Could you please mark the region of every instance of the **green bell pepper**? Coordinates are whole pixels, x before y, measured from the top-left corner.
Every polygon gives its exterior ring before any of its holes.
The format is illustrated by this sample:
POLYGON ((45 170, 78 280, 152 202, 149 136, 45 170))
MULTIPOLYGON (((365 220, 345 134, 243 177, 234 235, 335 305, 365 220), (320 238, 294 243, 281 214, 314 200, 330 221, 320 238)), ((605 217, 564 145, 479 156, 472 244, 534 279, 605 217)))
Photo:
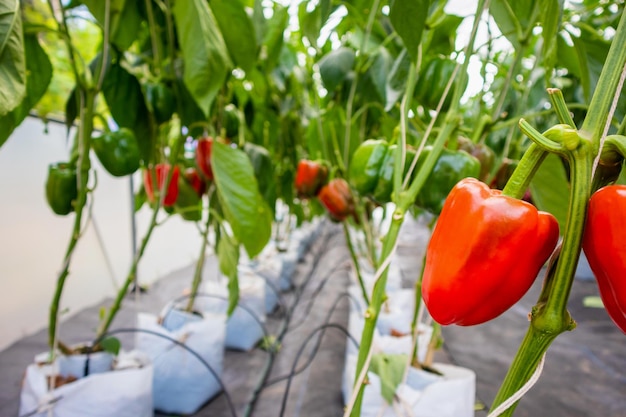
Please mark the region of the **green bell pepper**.
POLYGON ((146 86, 146 97, 149 108, 153 114, 157 123, 160 124, 165 122, 171 119, 173 114, 175 111, 175 98, 173 93, 164 83, 148 83, 146 86))
POLYGON ((105 169, 113 176, 120 177, 134 173, 140 166, 141 157, 137 140, 132 130, 125 128, 120 128, 118 131, 105 133, 101 136, 92 138, 92 146, 98 159, 105 169))
POLYGON ((388 143, 384 140, 380 139, 367 139, 355 150, 350 163, 348 175, 350 183, 359 194, 364 196, 369 195, 375 191, 379 178, 379 173, 389 147, 388 143))
MULTIPOLYGON (((414 98, 422 105, 430 109, 435 109, 442 97, 446 86, 453 74, 457 63, 452 59, 441 57, 434 57, 423 66, 419 74, 414 93, 414 98)), ((453 88, 451 88, 441 108, 442 111, 447 111, 451 104, 453 92, 453 88)), ((463 87, 463 91, 467 86, 467 81, 463 87)))
POLYGON ((64 162, 58 162, 60 163, 50 164, 48 168, 48 175, 45 187, 46 193, 46 199, 53 212, 59 215, 67 215, 74 210, 73 201, 78 197, 77 177, 76 167, 64 162))
MULTIPOLYGON (((444 148, 428 178, 419 193, 416 199, 416 204, 421 207, 437 214, 441 212, 446 198, 454 186, 462 179, 468 177, 478 178, 481 169, 480 162, 473 156, 462 150, 455 151, 444 148)), ((430 146, 426 146, 420 155, 418 162, 419 167, 433 148, 430 146)))

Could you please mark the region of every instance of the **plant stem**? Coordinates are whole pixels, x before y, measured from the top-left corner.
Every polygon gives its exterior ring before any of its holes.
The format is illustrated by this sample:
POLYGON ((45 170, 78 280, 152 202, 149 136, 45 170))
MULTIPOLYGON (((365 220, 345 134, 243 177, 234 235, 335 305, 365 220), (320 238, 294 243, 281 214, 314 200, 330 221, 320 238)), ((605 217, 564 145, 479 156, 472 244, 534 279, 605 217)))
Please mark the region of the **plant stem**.
MULTIPOLYGON (((496 407, 508 399, 530 378, 550 344, 560 334, 574 328, 575 324, 566 308, 580 251, 580 247, 587 207, 587 203, 591 190, 590 180, 592 161, 592 145, 587 141, 582 141, 579 147, 570 154, 571 174, 571 186, 568 216, 561 249, 553 276, 548 278, 552 281, 545 287, 547 294, 541 294, 540 301, 531 312, 531 323, 526 335, 494 401, 492 408, 496 407)), ((501 415, 512 416, 516 403, 501 415)))
MULTIPOLYGON (((344 141, 343 163, 347 168, 351 138, 351 125, 354 101, 356 93, 356 89, 359 78, 359 74, 362 69, 360 65, 357 63, 348 98, 346 109, 345 136, 344 141)), ((371 32, 375 17, 378 11, 380 0, 374 0, 370 10, 370 12, 365 30, 360 46, 359 50, 363 53, 367 44, 368 39, 371 32)))
POLYGON ((89 153, 91 136, 93 128, 92 118, 94 106, 94 101, 95 93, 79 90, 80 101, 80 120, 81 120, 77 137, 78 144, 77 179, 78 193, 74 207, 75 215, 74 224, 68 246, 65 255, 62 269, 57 278, 57 283, 50 308, 48 333, 49 337, 48 342, 50 347, 54 348, 56 337, 56 332, 59 316, 59 307, 64 286, 69 273, 72 256, 81 235, 82 218, 83 211, 86 204, 88 191, 87 185, 90 167, 89 153))
POLYGON ((195 267, 194 276, 191 289, 186 308, 186 312, 192 312, 193 308, 200 284, 202 280, 202 272, 206 256, 206 250, 208 242, 208 236, 210 228, 211 220, 210 211, 207 210, 207 218, 204 230, 202 234, 202 239, 201 248, 198 260, 195 267))
POLYGON ((370 302, 367 291, 363 281, 361 272, 359 264, 352 242, 350 238, 350 234, 347 222, 343 222, 344 233, 346 241, 351 257, 362 293, 363 298, 368 306, 370 302))

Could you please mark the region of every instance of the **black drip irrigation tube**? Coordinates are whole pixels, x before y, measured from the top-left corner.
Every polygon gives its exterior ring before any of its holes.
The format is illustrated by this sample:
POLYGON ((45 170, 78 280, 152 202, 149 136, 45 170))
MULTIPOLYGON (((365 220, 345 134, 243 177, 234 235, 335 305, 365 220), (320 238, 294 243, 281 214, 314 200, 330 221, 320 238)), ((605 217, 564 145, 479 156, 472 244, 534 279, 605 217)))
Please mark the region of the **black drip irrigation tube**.
MULTIPOLYGON (((295 365, 289 374, 272 379, 265 384, 265 387, 272 385, 291 378, 301 373, 311 364, 319 349, 323 337, 325 333, 325 329, 318 328, 311 334, 301 346, 300 351, 304 348, 312 336, 316 333, 321 330, 322 332, 304 365, 298 369, 294 371, 295 365)), ((328 326, 332 315, 338 304, 343 298, 348 298, 355 302, 359 311, 360 309, 358 303, 351 294, 347 292, 344 292, 339 294, 332 306, 322 326, 328 326)), ((332 327, 341 327, 348 337, 358 349, 359 344, 354 336, 349 333, 344 327, 334 323, 332 327)), ((297 364, 297 360, 299 356, 297 356, 294 365, 297 364)))
MULTIPOLYGON (((298 304, 303 293, 307 285, 318 271, 322 263, 320 261, 324 252, 318 249, 314 254, 314 258, 312 261, 313 266, 300 286, 294 288, 294 299, 284 318, 279 329, 275 344, 280 345, 288 330, 294 310, 298 304)), ((253 390, 251 399, 246 406, 243 417, 250 417, 254 409, 259 398, 259 395, 266 386, 267 379, 272 368, 275 358, 275 352, 272 351, 262 371, 258 381, 253 390)), ((319 233, 315 239, 324 240, 329 239, 329 232, 327 227, 324 227, 323 233, 319 233)))
MULTIPOLYGON (((345 334, 349 339, 358 349, 359 345, 355 338, 351 335, 345 327, 335 323, 327 323, 316 328, 305 340, 301 346, 293 362, 290 374, 286 377, 287 383, 283 397, 279 417, 283 417, 285 411, 292 379, 297 373, 295 369, 298 361, 308 343, 317 333, 322 332, 311 356, 315 356, 318 351, 321 344, 321 340, 325 333, 326 329, 334 328, 345 334)), ((310 359, 304 368, 312 363, 312 358, 310 359)))

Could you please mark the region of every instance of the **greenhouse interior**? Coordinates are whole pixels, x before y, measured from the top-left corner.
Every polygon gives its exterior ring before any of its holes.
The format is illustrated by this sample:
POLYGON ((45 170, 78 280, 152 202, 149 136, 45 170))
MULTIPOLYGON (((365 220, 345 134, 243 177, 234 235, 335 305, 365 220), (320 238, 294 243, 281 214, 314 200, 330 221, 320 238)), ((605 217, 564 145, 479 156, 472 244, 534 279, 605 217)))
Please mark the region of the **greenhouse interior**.
POLYGON ((0 209, 0 330, 0 417, 626 417, 626 18, 622 0, 0 0, 0 192, 5 196, 0 209))

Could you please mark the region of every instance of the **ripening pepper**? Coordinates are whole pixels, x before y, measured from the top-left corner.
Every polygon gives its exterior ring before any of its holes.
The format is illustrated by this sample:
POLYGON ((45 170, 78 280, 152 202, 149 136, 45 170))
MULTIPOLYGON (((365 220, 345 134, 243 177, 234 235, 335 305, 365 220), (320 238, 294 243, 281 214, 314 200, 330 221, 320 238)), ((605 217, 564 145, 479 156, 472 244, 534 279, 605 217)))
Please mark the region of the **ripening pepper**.
POLYGON ((475 157, 479 162, 481 167, 479 176, 477 177, 482 181, 487 181, 495 162, 495 152, 489 147, 483 143, 474 143, 470 140, 465 138, 459 137, 458 140, 459 149, 464 151, 475 157))
POLYGON ((502 162, 490 184, 490 188, 495 188, 501 190, 506 186, 506 184, 518 165, 519 161, 515 160, 512 160, 508 158, 504 158, 502 162))
POLYGON ((132 130, 125 128, 121 128, 113 132, 107 132, 100 136, 92 138, 92 147, 98 159, 105 169, 113 176, 120 177, 132 174, 139 169, 141 157, 138 142, 132 130))
POLYGON ((146 97, 148 104, 150 110, 154 116, 157 123, 160 124, 170 120, 175 110, 175 100, 173 92, 163 83, 148 83, 146 86, 146 97))
POLYGON ((495 318, 515 304, 529 290, 541 268, 554 250, 559 236, 558 223, 552 214, 539 211, 531 204, 502 194, 474 178, 467 178, 460 181, 449 194, 433 232, 427 250, 422 286, 422 294, 427 307, 434 320, 443 325, 454 324, 465 326, 480 324, 495 318))
POLYGON ((585 229, 582 246, 598 284, 600 295, 609 316, 622 332, 626 333, 626 233, 626 185, 609 185, 600 189, 591 196, 589 203, 585 229))
POLYGON ((324 164, 320 162, 303 159, 299 161, 295 178, 295 186, 297 194, 299 198, 310 198, 316 196, 324 185, 326 184, 328 175, 328 169, 324 164))
MULTIPOLYGON (((414 96, 417 101, 424 106, 430 109, 436 109, 438 104, 442 97, 446 86, 453 74, 457 63, 452 59, 441 57, 434 57, 424 65, 420 71, 417 82, 415 87, 414 96)), ((450 107, 454 90, 454 83, 445 99, 441 111, 447 111, 450 107)), ((463 90, 466 89, 467 83, 463 86, 463 90)))
MULTIPOLYGON (((155 203, 155 191, 153 187, 155 185, 160 189, 162 188, 167 178, 170 169, 170 165, 163 163, 156 165, 154 169, 156 173, 156 182, 153 184, 152 170, 148 169, 144 170, 144 186, 149 203, 155 203)), ((177 199, 179 191, 178 181, 180 173, 179 167, 175 166, 173 170, 172 177, 163 200, 163 206, 167 208, 173 206, 177 199)))
POLYGON ((67 215, 74 210, 73 201, 78 197, 76 167, 64 162, 58 162, 60 163, 50 164, 48 168, 48 174, 45 187, 46 193, 46 199, 50 207, 55 214, 62 215, 67 215))
POLYGON ((319 191, 318 198, 327 210, 331 218, 336 221, 342 221, 350 215, 353 215, 355 211, 355 203, 348 183, 344 179, 336 178, 332 180, 319 191))
MULTIPOLYGON (((417 205, 434 213, 439 214, 443 207, 449 193, 455 185, 464 178, 469 177, 477 178, 480 173, 480 163, 476 158, 461 150, 455 151, 444 148, 424 185, 420 191, 416 199, 417 205)), ((421 153, 418 162, 418 168, 432 150, 432 146, 426 146, 421 153)))
POLYGON ((201 194, 199 195, 194 186, 194 185, 188 182, 186 175, 178 177, 178 194, 174 206, 184 220, 193 221, 199 221, 202 217, 202 201, 201 194))
POLYGON ((209 137, 203 137, 198 140, 196 150, 196 164, 202 176, 204 177, 205 181, 209 181, 213 180, 213 175, 211 163, 211 151, 213 142, 213 138, 209 137))

